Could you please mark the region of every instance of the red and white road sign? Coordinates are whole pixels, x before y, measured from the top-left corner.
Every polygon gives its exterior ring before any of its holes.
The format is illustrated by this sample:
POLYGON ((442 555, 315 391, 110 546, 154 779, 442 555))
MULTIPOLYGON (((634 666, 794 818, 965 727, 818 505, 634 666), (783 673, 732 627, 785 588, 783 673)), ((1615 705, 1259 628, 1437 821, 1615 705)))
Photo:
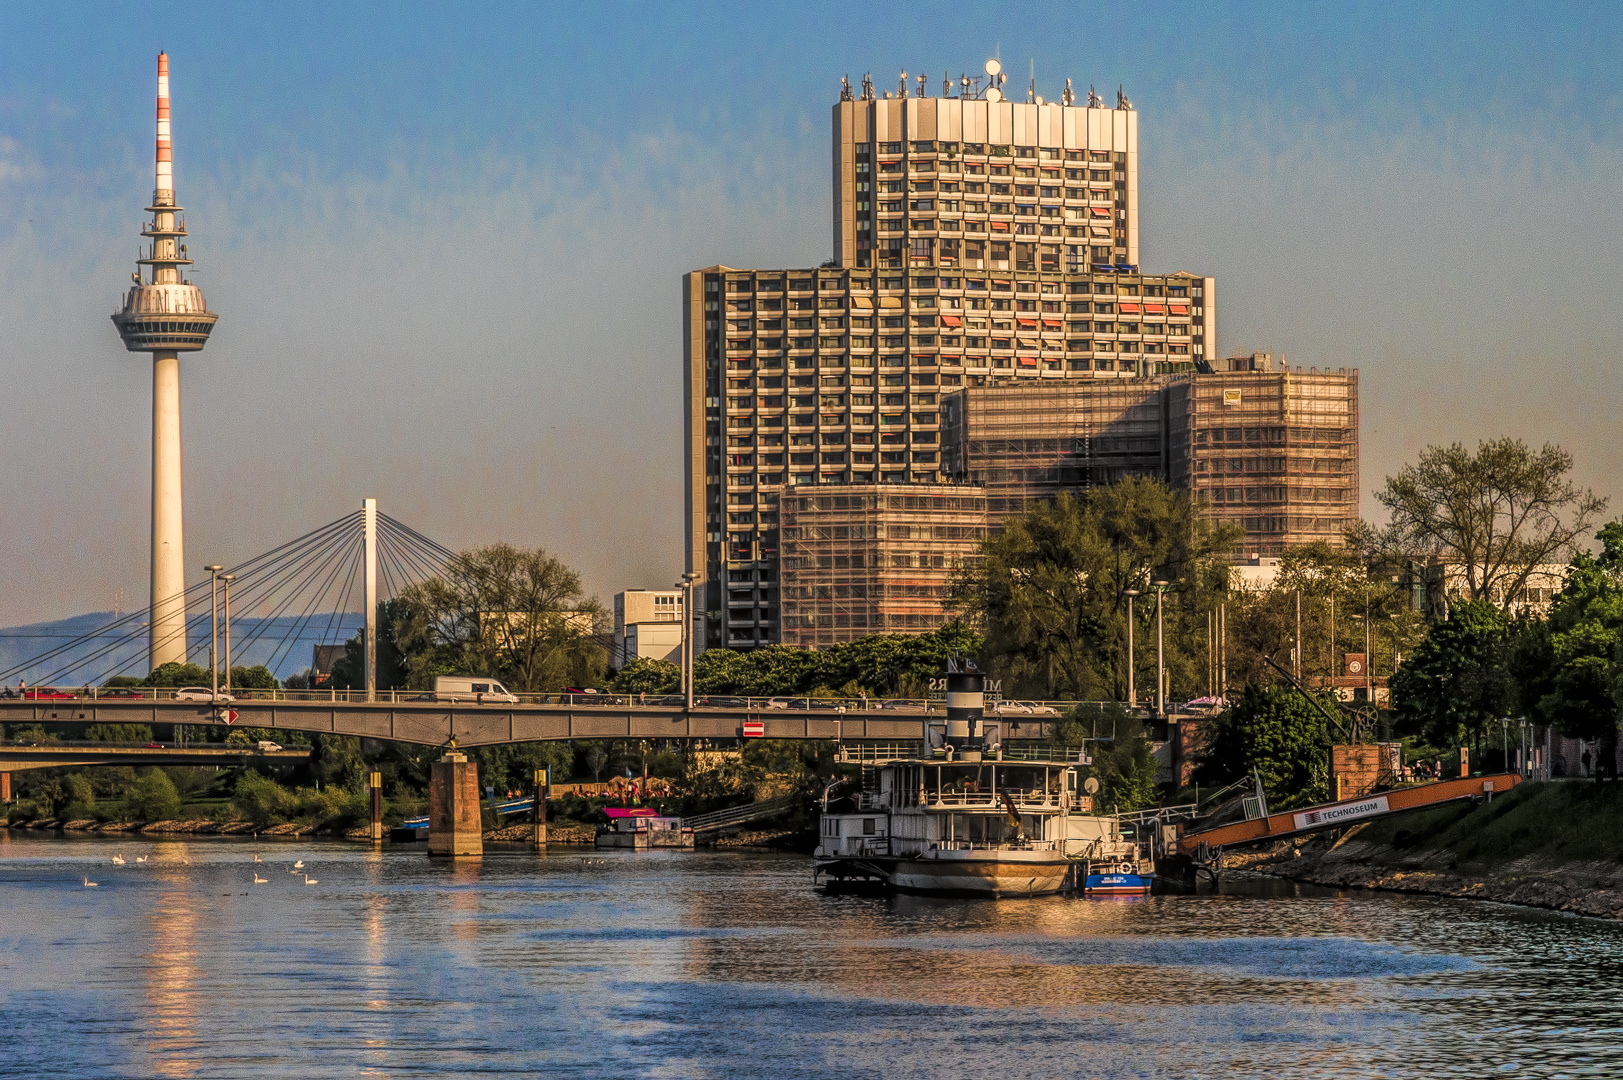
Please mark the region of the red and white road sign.
POLYGON ((764 722, 758 721, 745 722, 742 727, 743 737, 750 738, 764 737, 764 722))
POLYGON ((230 709, 226 709, 223 714, 224 722, 229 725, 234 723, 239 718, 239 714, 236 710, 230 709))

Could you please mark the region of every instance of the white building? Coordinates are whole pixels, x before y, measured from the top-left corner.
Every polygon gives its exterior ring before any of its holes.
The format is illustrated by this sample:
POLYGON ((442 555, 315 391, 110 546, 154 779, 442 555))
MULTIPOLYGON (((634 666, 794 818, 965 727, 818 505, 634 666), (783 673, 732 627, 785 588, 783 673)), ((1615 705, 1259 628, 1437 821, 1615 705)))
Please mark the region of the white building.
POLYGON ((635 658, 656 659, 680 662, 682 627, 682 594, 680 590, 629 589, 616 594, 613 599, 613 636, 611 663, 617 668, 635 658))

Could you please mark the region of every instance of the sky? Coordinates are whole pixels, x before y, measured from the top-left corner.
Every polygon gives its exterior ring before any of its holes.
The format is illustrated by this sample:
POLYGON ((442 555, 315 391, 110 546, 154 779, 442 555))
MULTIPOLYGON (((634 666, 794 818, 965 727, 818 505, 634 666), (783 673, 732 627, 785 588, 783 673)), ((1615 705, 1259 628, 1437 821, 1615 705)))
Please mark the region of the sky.
POLYGON ((1269 349, 1293 365, 1361 370, 1363 513, 1380 518, 1371 492, 1429 444, 1510 436, 1570 449, 1579 483, 1623 497, 1623 366, 1623 9, 1616 6, 1185 5, 1148 11, 1093 5, 676 5, 418 4, 92 5, 15 3, 0 8, 0 578, 0 626, 145 603, 149 546, 150 360, 124 351, 108 318, 128 283, 151 190, 155 53, 171 53, 176 188, 189 220, 193 276, 221 320, 205 352, 182 358, 187 566, 238 563, 378 498, 383 511, 454 549, 502 540, 557 552, 603 600, 624 587, 667 587, 682 571, 680 274, 707 265, 808 267, 830 257, 829 114, 843 74, 893 87, 898 73, 975 72, 989 55, 1054 99, 1068 77, 1107 96, 1122 84, 1140 113, 1141 263, 1147 272, 1191 271, 1217 277, 1219 349, 1269 349))

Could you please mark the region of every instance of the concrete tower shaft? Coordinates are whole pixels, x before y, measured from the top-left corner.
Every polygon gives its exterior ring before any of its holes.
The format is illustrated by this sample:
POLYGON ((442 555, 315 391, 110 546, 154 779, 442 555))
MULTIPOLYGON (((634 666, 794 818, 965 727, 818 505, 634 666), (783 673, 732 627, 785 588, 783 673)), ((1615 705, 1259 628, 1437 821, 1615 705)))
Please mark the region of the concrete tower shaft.
POLYGON ((158 55, 154 193, 141 234, 150 241, 136 262, 148 270, 133 273, 135 283, 112 318, 128 350, 153 354, 153 407, 151 541, 151 585, 148 656, 152 667, 185 660, 187 654, 180 424, 179 353, 201 350, 218 318, 207 310, 201 291, 185 279, 183 268, 191 264, 183 239, 187 234, 182 207, 176 205, 173 180, 168 56, 158 55))

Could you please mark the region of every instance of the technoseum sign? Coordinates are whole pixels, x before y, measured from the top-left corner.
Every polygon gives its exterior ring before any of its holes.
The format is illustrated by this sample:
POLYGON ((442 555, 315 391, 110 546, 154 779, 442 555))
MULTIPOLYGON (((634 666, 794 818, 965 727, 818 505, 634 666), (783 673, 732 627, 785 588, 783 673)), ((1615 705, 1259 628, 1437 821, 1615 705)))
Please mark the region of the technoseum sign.
POLYGON ((1380 796, 1359 801, 1314 809, 1295 814, 1293 820, 1295 829, 1305 829, 1335 824, 1340 822, 1374 816, 1390 812, 1386 796, 1380 796))

